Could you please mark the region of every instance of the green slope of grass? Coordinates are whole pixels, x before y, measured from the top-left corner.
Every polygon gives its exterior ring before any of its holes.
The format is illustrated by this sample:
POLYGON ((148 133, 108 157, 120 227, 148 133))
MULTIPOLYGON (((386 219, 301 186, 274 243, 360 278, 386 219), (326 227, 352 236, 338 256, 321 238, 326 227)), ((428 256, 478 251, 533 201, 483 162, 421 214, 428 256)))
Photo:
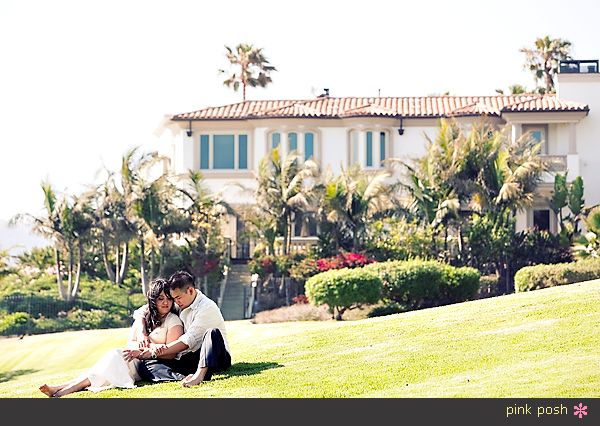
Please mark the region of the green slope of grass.
MULTIPOLYGON (((302 322, 254 325, 246 321, 229 322, 227 326, 234 359, 231 370, 196 388, 182 388, 179 383, 144 384, 133 390, 114 389, 97 393, 81 392, 67 397, 410 397, 600 397, 600 280, 590 282, 353 322, 302 322)), ((83 373, 108 349, 121 346, 127 337, 127 329, 74 332, 0 340, 0 397, 45 397, 36 389, 40 384, 61 382, 83 373)))

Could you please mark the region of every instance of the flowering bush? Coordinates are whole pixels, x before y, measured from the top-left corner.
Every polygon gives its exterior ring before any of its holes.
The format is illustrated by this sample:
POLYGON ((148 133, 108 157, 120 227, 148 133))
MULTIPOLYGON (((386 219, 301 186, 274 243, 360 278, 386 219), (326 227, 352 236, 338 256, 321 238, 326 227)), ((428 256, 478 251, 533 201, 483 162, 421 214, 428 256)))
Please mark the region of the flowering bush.
POLYGON ((292 301, 295 304, 308 304, 309 302, 309 301, 306 295, 302 294, 293 298, 292 301))
POLYGON ((353 268, 361 267, 373 262, 373 261, 367 258, 364 254, 356 253, 348 252, 350 253, 341 253, 334 257, 330 258, 326 258, 317 260, 317 266, 320 272, 324 272, 332 269, 353 268))

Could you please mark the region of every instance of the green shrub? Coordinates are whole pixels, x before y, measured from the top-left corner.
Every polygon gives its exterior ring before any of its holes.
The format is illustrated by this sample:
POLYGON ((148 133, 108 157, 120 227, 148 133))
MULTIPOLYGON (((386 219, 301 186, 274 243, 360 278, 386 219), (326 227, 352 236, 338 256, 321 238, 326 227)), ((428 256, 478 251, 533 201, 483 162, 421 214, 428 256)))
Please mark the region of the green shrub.
POLYGON ((435 261, 412 260, 408 261, 395 261, 376 263, 364 268, 377 274, 382 280, 384 298, 405 305, 410 309, 415 309, 464 301, 472 298, 476 293, 479 286, 479 273, 476 269, 467 267, 457 268, 435 261))
POLYGON ((346 310, 355 308, 365 303, 375 303, 380 299, 382 282, 378 276, 371 272, 367 271, 364 269, 346 269, 332 270, 318 274, 308 279, 305 285, 306 294, 310 302, 315 305, 327 304, 337 320, 341 320, 343 314, 346 310))
POLYGON ((405 312, 407 309, 406 307, 396 302, 388 301, 382 305, 374 307, 367 315, 367 317, 371 318, 375 317, 384 316, 405 312))
POLYGON ((574 283, 600 278, 600 259, 588 260, 568 263, 564 263, 548 265, 538 265, 521 268, 515 275, 515 292, 521 292, 574 283))
POLYGON ((17 335, 24 334, 31 331, 33 324, 30 315, 24 312, 14 312, 16 313, 9 314, 1 318, 0 319, 0 335, 8 336, 11 335, 17 335))
POLYGON ((494 296, 499 294, 498 281, 498 277, 494 273, 490 275, 484 275, 480 277, 479 282, 479 288, 478 293, 481 298, 487 297, 494 296))
POLYGON ((471 299, 477 292, 479 288, 480 276, 479 271, 474 268, 468 267, 462 267, 458 268, 447 265, 443 265, 443 275, 442 286, 440 290, 444 302, 455 303, 471 299))

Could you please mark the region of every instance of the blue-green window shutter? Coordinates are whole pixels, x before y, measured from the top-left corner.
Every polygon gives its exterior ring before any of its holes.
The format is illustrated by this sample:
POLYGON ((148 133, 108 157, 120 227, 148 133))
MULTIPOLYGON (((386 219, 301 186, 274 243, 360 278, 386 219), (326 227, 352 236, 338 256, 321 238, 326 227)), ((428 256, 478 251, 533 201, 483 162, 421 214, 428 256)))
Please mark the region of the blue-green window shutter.
POLYGON ((366 133, 366 166, 368 167, 372 167, 373 165, 373 138, 372 131, 371 133, 370 131, 366 133))
POLYGON ((248 148, 247 135, 239 135, 238 142, 239 146, 238 147, 238 169, 248 169, 248 148))
POLYGON ((383 162, 386 158, 386 143, 385 136, 386 136, 385 132, 380 132, 380 160, 383 164, 383 162))
POLYGON ((209 169, 209 135, 201 135, 200 138, 200 169, 209 169))
POLYGON ((305 138, 304 155, 304 159, 307 160, 313 157, 314 155, 314 134, 312 133, 305 133, 305 138))

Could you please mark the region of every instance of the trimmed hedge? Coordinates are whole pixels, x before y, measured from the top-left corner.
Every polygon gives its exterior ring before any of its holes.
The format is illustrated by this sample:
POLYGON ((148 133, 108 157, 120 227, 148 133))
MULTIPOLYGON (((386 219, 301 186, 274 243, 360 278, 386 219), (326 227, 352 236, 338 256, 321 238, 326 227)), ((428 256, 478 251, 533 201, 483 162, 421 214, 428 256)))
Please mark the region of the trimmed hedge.
POLYGON ((344 312, 348 309, 352 309, 359 306, 364 303, 375 303, 379 300, 381 295, 382 283, 379 277, 372 272, 361 269, 346 269, 332 270, 318 274, 308 279, 305 285, 306 295, 311 303, 315 305, 320 305, 327 304, 337 320, 341 320, 344 312))
POLYGON ((533 290, 586 281, 600 278, 600 259, 587 260, 575 262, 546 265, 540 265, 528 266, 520 269, 515 275, 515 291, 520 292, 533 290))
POLYGON ((409 261, 394 261, 371 264, 364 268, 375 273, 381 278, 383 286, 383 297, 406 306, 410 309, 415 309, 465 301, 474 297, 479 287, 480 274, 476 269, 468 267, 458 268, 435 261, 411 260, 409 261))

